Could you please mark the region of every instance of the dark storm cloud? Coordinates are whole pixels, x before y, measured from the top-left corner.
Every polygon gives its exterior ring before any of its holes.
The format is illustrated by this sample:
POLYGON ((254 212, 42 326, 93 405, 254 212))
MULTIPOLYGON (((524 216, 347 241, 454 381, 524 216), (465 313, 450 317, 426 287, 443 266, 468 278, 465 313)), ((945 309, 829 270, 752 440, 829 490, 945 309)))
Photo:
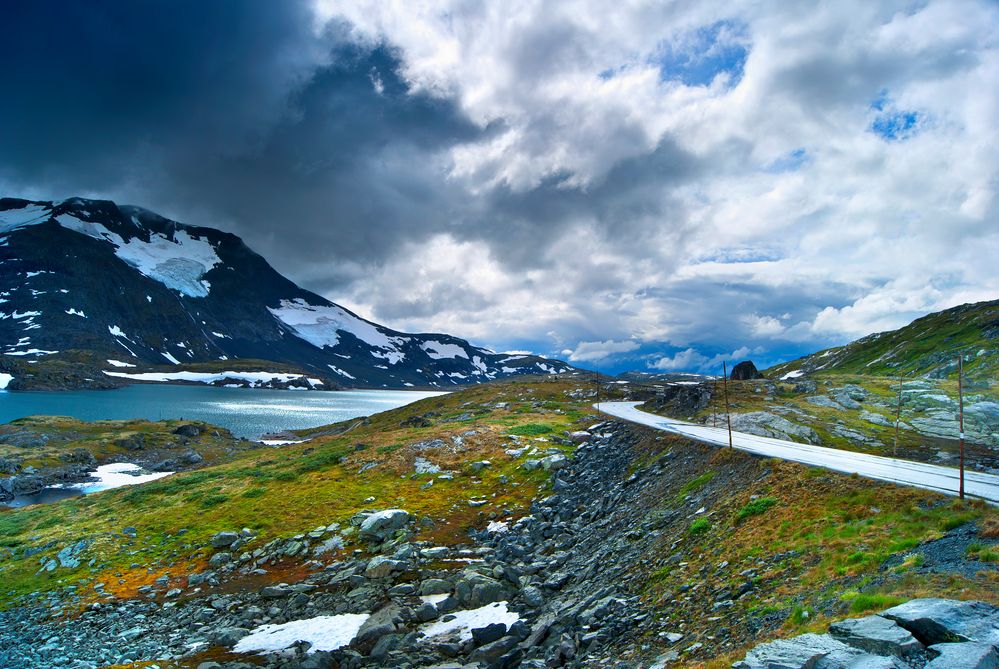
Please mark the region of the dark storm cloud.
MULTIPOLYGON (((683 217, 662 201, 663 185, 684 180, 697 171, 693 159, 667 139, 648 155, 622 161, 588 189, 563 186, 563 177, 552 177, 533 189, 512 191, 504 187, 478 198, 447 177, 446 151, 457 144, 477 144, 504 130, 502 121, 484 129, 469 123, 450 100, 412 91, 400 75, 400 57, 390 46, 351 42, 347 27, 334 23, 316 33, 310 10, 299 2, 72 2, 55 14, 38 2, 15 3, 0 31, 0 55, 5 64, 0 81, 10 103, 0 106, 0 179, 49 198, 91 193, 145 206, 183 221, 227 228, 241 235, 283 271, 316 290, 334 292, 398 250, 400 244, 447 231, 460 238, 484 240, 508 267, 517 270, 539 265, 547 245, 581 220, 588 221, 617 246, 641 245, 659 222, 683 217)), ((406 301, 382 307, 385 314, 397 315, 406 301)), ((428 307, 413 305, 413 315, 428 315, 428 307)), ((520 58, 546 59, 525 49, 520 58)), ((550 135, 558 129, 538 127, 533 132, 550 135)), ((554 40, 570 51, 573 39, 554 40)))
POLYGON ((288 89, 309 71, 310 15, 300 3, 226 0, 206 3, 187 0, 128 2, 41 2, 26 0, 5 3, 0 28, 0 80, 4 101, 0 108, 0 151, 3 174, 16 182, 62 181, 80 188, 104 189, 131 175, 140 178, 145 167, 140 160, 157 161, 167 151, 199 150, 206 154, 242 150, 260 127, 282 114, 288 89))
POLYGON ((134 2, 74 3, 55 13, 36 1, 13 5, 0 28, 0 86, 8 93, 0 110, 0 179, 54 197, 91 193, 132 201, 181 220, 232 229, 298 279, 314 274, 313 288, 332 287, 345 278, 336 261, 373 262, 393 252, 400 241, 441 231, 456 219, 454 193, 432 161, 435 153, 456 143, 487 135, 463 119, 449 102, 410 92, 398 73, 399 58, 386 46, 352 44, 337 24, 315 34, 312 13, 298 2, 134 2))

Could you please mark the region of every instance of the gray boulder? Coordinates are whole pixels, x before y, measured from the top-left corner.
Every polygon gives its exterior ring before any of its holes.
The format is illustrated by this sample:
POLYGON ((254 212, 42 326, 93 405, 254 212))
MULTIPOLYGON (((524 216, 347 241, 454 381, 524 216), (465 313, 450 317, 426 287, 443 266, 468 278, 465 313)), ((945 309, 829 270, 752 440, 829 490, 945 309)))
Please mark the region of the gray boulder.
POLYGON ((398 530, 404 528, 411 516, 407 511, 400 509, 388 509, 368 515, 362 522, 359 529, 359 538, 372 542, 380 542, 391 536, 398 530))
POLYGON ((789 440, 798 439, 811 443, 818 443, 819 439, 817 434, 812 428, 795 423, 775 414, 767 412, 753 412, 742 414, 735 414, 731 415, 732 430, 767 437, 789 440))
MULTIPOLYGON (((747 653, 745 659, 734 664, 732 669, 812 669, 818 667, 820 661, 834 654, 841 659, 855 658, 865 654, 830 636, 809 633, 789 639, 782 639, 757 646, 747 653)), ((827 662, 831 669, 836 665, 827 662)))
POLYGON ((568 460, 566 456, 561 454, 556 454, 545 457, 539 462, 544 470, 548 471, 557 471, 567 466, 568 460))
POLYGON ((212 642, 217 645, 231 648, 235 646, 241 639, 250 633, 248 629, 235 627, 221 629, 213 633, 211 637, 212 642))
POLYGON ((900 657, 912 656, 923 650, 922 644, 914 638, 912 634, 892 620, 876 615, 872 615, 863 618, 846 620, 831 624, 828 630, 832 636, 849 645, 868 652, 881 655, 892 655, 900 657))
POLYGON ((930 653, 937 656, 926 665, 926 669, 999 669, 999 655, 991 644, 971 642, 963 643, 951 643, 935 644, 929 648, 930 653))
POLYGON ((402 563, 396 560, 382 556, 377 556, 371 559, 366 567, 364 574, 368 578, 384 578, 389 576, 393 571, 401 571, 402 567, 402 563))
POLYGON ((402 621, 401 610, 397 605, 389 604, 372 614, 359 629, 351 645, 363 649, 370 651, 381 637, 396 632, 397 624, 402 621))
POLYGON ((507 626, 502 623, 494 623, 480 628, 473 628, 471 631, 472 637, 478 647, 491 643, 504 637, 507 632, 507 626))
POLYGON ((999 609, 985 602, 973 601, 961 601, 933 598, 915 599, 885 611, 880 615, 896 622, 902 627, 910 631, 918 639, 927 645, 961 641, 975 641, 999 646, 999 609))
POLYGON ((211 539, 211 545, 214 549, 219 550, 227 548, 240 539, 240 535, 238 533, 229 531, 225 531, 215 534, 211 539))
POLYGON ((466 572, 465 577, 456 584, 455 597, 462 604, 475 608, 507 599, 505 587, 497 580, 473 572, 466 572))
POLYGON ((474 662, 478 662, 490 667, 496 665, 502 657, 515 648, 518 644, 518 640, 512 636, 508 636, 478 648, 473 652, 470 659, 474 662))
POLYGON ((451 586, 447 581, 440 579, 427 579, 420 584, 419 593, 422 595, 449 594, 451 591, 451 586))

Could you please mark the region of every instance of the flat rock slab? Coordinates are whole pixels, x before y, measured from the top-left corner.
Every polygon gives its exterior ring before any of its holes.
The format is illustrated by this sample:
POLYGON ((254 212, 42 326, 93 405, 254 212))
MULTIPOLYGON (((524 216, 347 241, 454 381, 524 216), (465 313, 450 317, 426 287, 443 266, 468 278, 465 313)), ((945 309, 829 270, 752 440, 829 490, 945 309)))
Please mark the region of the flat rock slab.
POLYGON ((985 602, 971 601, 961 601, 931 598, 915 599, 885 611, 880 615, 894 621, 911 632, 919 640, 927 645, 946 643, 960 641, 974 641, 999 646, 999 609, 985 602))
POLYGON ((900 626, 894 621, 878 615, 872 615, 863 618, 846 620, 831 624, 829 630, 830 634, 839 640, 855 648, 879 655, 891 655, 901 657, 907 657, 920 653, 924 646, 907 630, 900 626))
POLYGON ((939 654, 926 665, 926 669, 999 669, 999 656, 993 646, 985 643, 970 642, 962 643, 947 643, 932 645, 929 649, 931 654, 936 653, 939 654))
POLYGON ((865 657, 878 659, 852 647, 828 635, 809 633, 789 639, 783 639, 760 645, 749 651, 744 660, 734 663, 732 669, 836 669, 857 666, 856 662, 865 657))

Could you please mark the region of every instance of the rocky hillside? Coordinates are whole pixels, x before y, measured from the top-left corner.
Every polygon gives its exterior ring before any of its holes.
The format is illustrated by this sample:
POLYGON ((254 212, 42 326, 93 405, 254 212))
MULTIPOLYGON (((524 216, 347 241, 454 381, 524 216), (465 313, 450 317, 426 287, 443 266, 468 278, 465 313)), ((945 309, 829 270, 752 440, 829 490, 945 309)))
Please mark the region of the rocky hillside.
POLYGON ((728 667, 761 642, 825 629, 832 622, 886 609, 918 595, 996 601, 998 515, 984 506, 958 504, 933 493, 890 486, 699 444, 594 416, 584 385, 563 379, 485 384, 349 423, 299 433, 305 443, 246 451, 227 462, 133 487, 0 514, 0 667, 98 667, 348 669, 367 667, 527 667, 728 667))
POLYGON ((102 387, 130 381, 189 381, 286 387, 291 380, 303 387, 450 387, 522 374, 552 374, 572 369, 565 363, 532 356, 497 354, 446 334, 406 334, 372 323, 286 279, 234 235, 209 228, 184 225, 140 208, 77 198, 52 203, 2 198, 0 206, 0 388, 102 387))
POLYGON ((841 347, 829 349, 765 370, 766 377, 776 380, 787 380, 806 374, 845 374, 887 376, 922 377, 937 379, 956 378, 958 356, 963 356, 966 379, 993 382, 999 377, 999 300, 964 305, 925 316, 898 330, 873 334, 841 347))

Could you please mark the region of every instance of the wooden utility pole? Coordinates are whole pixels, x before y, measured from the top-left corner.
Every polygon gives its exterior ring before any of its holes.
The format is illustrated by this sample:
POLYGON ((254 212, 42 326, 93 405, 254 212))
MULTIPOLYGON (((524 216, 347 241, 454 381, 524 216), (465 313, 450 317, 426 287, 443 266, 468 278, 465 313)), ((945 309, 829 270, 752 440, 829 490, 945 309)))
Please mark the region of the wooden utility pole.
POLYGON ((959 411, 960 467, 959 498, 964 501, 965 495, 964 487, 965 481, 965 437, 963 427, 963 355, 960 355, 958 360, 959 364, 958 386, 959 400, 959 411))
POLYGON ((728 428, 729 448, 733 447, 732 431, 731 426, 731 420, 727 388, 727 365, 723 360, 723 380, 724 396, 728 428))
POLYGON ((902 398, 902 374, 899 370, 898 384, 899 383, 897 399, 897 406, 895 426, 895 436, 893 453, 893 457, 897 457, 897 451, 899 439, 899 434, 900 414, 902 398))

